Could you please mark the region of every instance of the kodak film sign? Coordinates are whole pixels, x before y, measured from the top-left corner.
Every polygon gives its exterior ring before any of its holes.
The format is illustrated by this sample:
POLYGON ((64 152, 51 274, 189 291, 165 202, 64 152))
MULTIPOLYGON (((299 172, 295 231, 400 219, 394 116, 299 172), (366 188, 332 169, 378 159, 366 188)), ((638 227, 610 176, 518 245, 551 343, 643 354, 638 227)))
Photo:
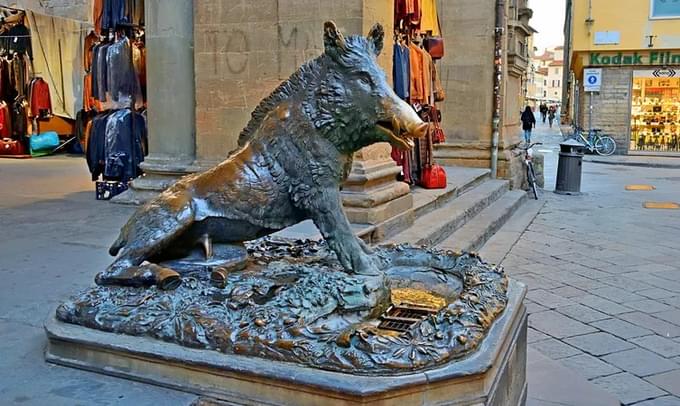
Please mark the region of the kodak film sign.
POLYGON ((588 66, 606 66, 629 65, 680 65, 680 52, 674 51, 649 51, 647 52, 637 52, 627 53, 623 52, 613 53, 609 53, 591 52, 589 55, 588 66))

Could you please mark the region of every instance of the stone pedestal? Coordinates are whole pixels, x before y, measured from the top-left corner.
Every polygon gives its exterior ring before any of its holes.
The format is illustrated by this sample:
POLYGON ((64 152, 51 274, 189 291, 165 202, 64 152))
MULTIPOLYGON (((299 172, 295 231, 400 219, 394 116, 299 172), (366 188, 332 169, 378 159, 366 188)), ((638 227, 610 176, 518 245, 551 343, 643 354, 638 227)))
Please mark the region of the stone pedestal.
POLYGON ((385 143, 381 143, 363 149, 355 155, 352 170, 347 180, 343 185, 342 195, 345 212, 352 223, 365 224, 377 224, 406 211, 413 207, 413 198, 410 192, 410 187, 405 183, 396 181, 397 175, 401 172, 401 168, 396 165, 390 156, 391 147, 385 143))
POLYGON ((495 320, 481 344, 474 353, 434 369, 416 373, 396 376, 362 376, 319 370, 286 363, 184 347, 151 339, 108 333, 60 322, 51 317, 45 324, 48 340, 46 356, 48 362, 146 382, 211 397, 232 405, 320 405, 333 404, 356 405, 369 404, 392 405, 483 405, 506 406, 524 405, 526 397, 527 312, 523 302, 526 290, 524 285, 511 280, 508 287, 508 304, 502 315, 495 320))

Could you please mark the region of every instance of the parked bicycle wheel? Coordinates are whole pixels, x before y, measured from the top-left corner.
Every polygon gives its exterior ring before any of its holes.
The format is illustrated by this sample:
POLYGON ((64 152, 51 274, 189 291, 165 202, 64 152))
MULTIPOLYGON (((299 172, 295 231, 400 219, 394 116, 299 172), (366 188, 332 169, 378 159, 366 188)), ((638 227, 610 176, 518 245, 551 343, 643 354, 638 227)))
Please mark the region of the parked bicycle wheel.
POLYGON ((538 195, 536 179, 534 170, 533 165, 530 161, 527 167, 527 181, 532 190, 533 194, 535 200, 538 200, 538 195))
POLYGON ((596 151, 599 155, 608 156, 613 154, 616 150, 616 144, 613 138, 606 136, 600 136, 595 142, 594 146, 596 151))

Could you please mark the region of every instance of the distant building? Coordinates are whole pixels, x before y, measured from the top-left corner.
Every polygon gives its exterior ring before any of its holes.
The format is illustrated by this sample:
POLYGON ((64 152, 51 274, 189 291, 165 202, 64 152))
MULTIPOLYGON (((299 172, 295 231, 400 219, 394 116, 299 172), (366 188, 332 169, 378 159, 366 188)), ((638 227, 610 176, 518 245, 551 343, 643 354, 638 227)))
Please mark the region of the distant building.
POLYGON ((540 105, 542 103, 559 105, 562 99, 563 69, 563 47, 559 46, 551 49, 545 49, 541 55, 533 56, 531 60, 531 72, 529 76, 530 83, 529 87, 528 98, 534 106, 540 105))
POLYGON ((648 0, 628 1, 623 8, 619 0, 606 0, 582 2, 567 0, 565 30, 566 64, 567 68, 563 80, 569 80, 569 86, 563 92, 563 117, 586 128, 601 128, 616 140, 619 153, 643 151, 647 153, 680 153, 680 0, 648 0), (584 69, 596 69, 587 77, 597 86, 597 75, 601 73, 600 87, 588 92, 584 85, 586 81, 584 69))

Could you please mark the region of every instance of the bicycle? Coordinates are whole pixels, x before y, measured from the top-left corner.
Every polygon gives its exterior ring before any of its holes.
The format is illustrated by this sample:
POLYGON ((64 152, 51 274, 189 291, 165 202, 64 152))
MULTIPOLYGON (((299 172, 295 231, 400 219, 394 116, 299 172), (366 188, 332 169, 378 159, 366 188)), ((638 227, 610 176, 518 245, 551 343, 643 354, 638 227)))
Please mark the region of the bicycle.
POLYGON ((533 147, 537 145, 543 145, 539 142, 531 144, 527 146, 519 146, 518 149, 521 150, 516 156, 523 153, 524 155, 522 159, 527 169, 527 182, 532 191, 535 200, 538 200, 538 188, 536 180, 535 172, 532 161, 533 153, 533 147))
POLYGON ((574 125, 574 133, 566 139, 570 138, 583 143, 590 153, 596 153, 603 156, 608 156, 613 154, 616 150, 616 143, 612 137, 605 135, 601 135, 602 129, 590 129, 587 134, 587 137, 584 136, 584 130, 580 127, 574 125))

